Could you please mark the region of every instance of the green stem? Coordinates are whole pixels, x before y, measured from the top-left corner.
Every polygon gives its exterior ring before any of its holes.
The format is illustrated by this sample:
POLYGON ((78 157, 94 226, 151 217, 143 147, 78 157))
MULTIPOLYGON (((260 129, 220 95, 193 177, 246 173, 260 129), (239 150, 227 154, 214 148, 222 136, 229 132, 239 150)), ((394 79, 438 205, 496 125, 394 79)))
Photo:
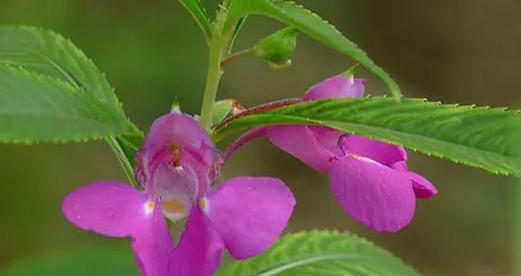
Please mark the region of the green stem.
POLYGON ((110 137, 105 139, 105 140, 109 145, 115 154, 118 161, 122 167, 131 185, 137 188, 140 188, 140 186, 137 182, 134 176, 134 173, 133 168, 126 156, 123 150, 120 146, 115 137, 110 137))
POLYGON ((224 0, 220 10, 217 14, 213 27, 213 35, 209 43, 209 58, 207 76, 200 116, 200 123, 210 134, 212 123, 212 113, 219 85, 223 72, 221 65, 221 63, 224 53, 228 53, 230 42, 234 29, 234 24, 226 25, 228 18, 227 6, 229 5, 229 1, 224 0))
POLYGON ((211 128, 212 118, 212 111, 215 101, 220 80, 223 73, 221 66, 222 50, 223 46, 222 39, 216 38, 210 42, 209 56, 208 71, 205 90, 204 90, 202 106, 201 110, 200 123, 208 132, 211 128))

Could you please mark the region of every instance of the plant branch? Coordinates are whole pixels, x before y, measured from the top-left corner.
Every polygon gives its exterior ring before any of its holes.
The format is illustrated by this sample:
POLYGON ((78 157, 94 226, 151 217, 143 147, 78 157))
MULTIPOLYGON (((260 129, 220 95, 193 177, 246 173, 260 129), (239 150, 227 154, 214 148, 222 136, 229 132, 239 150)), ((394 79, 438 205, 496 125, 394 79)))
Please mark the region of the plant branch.
POLYGON ((249 48, 231 54, 229 55, 224 59, 220 62, 221 69, 223 68, 229 63, 233 61, 238 58, 251 55, 254 53, 255 49, 253 48, 249 48))

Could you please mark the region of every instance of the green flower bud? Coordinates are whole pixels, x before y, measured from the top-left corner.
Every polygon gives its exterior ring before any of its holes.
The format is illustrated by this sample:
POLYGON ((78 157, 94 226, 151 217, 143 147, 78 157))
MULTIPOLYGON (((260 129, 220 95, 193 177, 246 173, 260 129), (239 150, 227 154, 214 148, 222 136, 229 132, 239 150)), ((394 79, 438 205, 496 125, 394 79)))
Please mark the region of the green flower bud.
POLYGON ((254 55, 265 60, 274 68, 278 69, 288 67, 291 63, 290 58, 294 51, 296 47, 297 41, 297 30, 291 27, 287 27, 266 37, 257 43, 254 47, 254 55))

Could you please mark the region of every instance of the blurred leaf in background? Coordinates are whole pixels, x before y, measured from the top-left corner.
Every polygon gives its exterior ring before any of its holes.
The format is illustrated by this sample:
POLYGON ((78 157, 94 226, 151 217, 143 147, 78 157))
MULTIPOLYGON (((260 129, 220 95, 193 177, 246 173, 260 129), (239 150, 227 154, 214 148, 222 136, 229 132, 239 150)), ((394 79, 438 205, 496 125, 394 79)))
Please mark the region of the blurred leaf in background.
POLYGON ((5 276, 54 276, 61 275, 90 276, 94 275, 113 276, 121 275, 130 276, 139 275, 137 268, 134 262, 132 251, 127 248, 90 247, 78 250, 63 252, 50 252, 42 256, 23 261, 16 262, 4 269, 0 269, 0 275, 5 276))

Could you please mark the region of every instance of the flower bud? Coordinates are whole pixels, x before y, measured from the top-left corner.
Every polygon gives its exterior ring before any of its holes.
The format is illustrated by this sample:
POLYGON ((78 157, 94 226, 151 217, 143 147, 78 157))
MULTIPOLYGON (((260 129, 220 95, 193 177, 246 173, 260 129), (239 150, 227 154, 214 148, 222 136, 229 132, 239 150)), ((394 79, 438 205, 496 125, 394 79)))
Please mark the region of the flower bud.
POLYGON ((269 63, 272 68, 277 69, 285 68, 291 64, 290 58, 294 51, 296 47, 297 30, 291 27, 287 27, 266 37, 257 43, 254 48, 255 50, 254 55, 265 60, 269 63))

